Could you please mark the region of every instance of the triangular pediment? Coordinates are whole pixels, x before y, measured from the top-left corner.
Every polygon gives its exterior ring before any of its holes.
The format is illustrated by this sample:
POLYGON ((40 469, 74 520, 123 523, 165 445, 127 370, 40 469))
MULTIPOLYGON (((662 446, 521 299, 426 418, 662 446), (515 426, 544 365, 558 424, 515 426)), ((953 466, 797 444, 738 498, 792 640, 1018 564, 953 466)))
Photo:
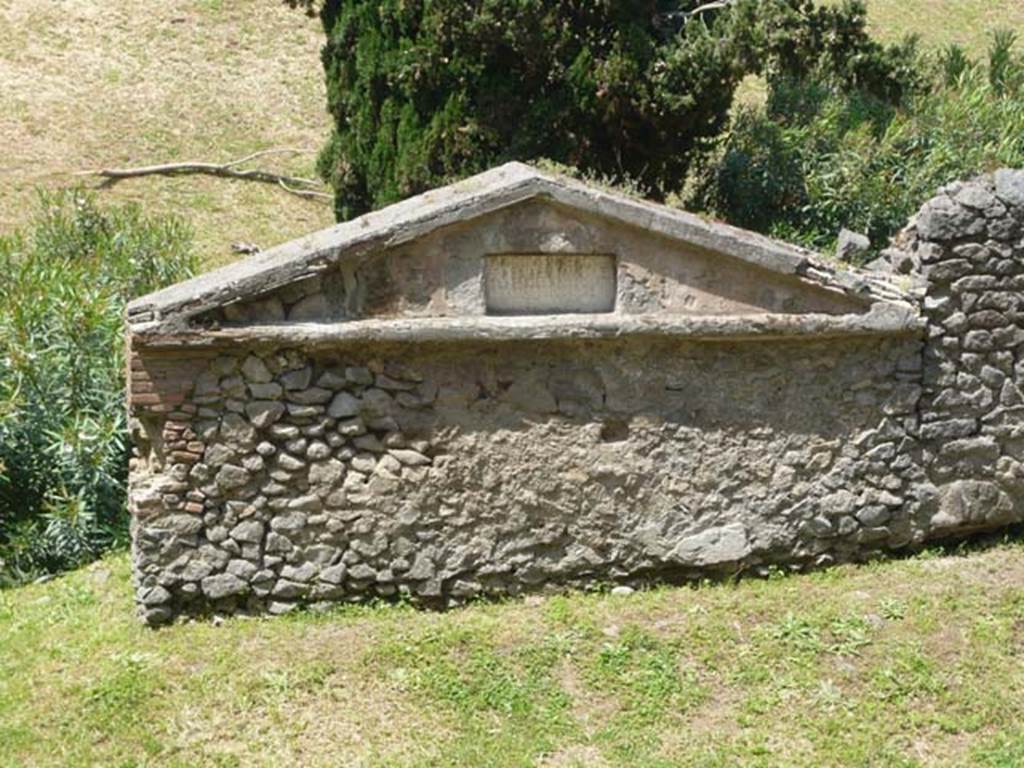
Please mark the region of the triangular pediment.
POLYGON ((674 209, 606 191, 514 162, 454 185, 436 190, 297 240, 134 301, 127 311, 131 327, 167 333, 202 326, 286 323, 334 323, 365 319, 460 318, 512 315, 607 314, 625 317, 666 316, 722 317, 770 314, 864 315, 878 302, 901 302, 901 292, 879 278, 851 270, 835 269, 805 250, 674 209))

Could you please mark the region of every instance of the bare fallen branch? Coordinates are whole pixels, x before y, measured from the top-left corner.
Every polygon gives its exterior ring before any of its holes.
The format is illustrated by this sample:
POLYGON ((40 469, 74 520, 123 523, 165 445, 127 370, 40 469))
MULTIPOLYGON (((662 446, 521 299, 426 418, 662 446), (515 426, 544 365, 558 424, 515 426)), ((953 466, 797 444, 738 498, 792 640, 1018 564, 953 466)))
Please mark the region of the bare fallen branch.
POLYGON ((255 152, 241 158, 224 163, 196 162, 180 162, 128 168, 111 168, 79 172, 74 175, 83 176, 95 176, 105 179, 104 185, 110 185, 125 179, 155 175, 168 176, 193 175, 200 174, 226 178, 255 181, 277 185, 289 193, 305 198, 334 199, 331 194, 309 188, 322 186, 319 181, 305 178, 287 175, 259 169, 242 169, 238 167, 266 155, 284 153, 301 153, 309 150, 285 149, 271 149, 255 152))
POLYGON ((312 190, 289 187, 284 181, 279 181, 279 185, 286 191, 296 196, 311 198, 318 198, 330 200, 334 199, 333 194, 312 190))
POLYGON ((706 12, 716 10, 721 10, 729 7, 734 4, 735 0, 711 0, 689 11, 676 11, 663 14, 660 18, 664 21, 671 23, 676 23, 681 22, 684 24, 694 18, 706 12))

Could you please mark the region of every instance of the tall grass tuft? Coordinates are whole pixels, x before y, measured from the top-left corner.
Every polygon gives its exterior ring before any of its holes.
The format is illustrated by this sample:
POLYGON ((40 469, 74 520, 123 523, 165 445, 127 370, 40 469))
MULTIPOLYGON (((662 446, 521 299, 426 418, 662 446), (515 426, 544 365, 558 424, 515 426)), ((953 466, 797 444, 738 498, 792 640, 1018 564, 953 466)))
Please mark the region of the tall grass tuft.
POLYGON ((80 190, 42 195, 38 214, 29 232, 0 238, 0 583, 21 581, 82 564, 126 539, 125 486, 128 454, 124 386, 123 311, 128 299, 193 274, 197 263, 191 251, 191 231, 181 220, 145 218, 135 206, 101 209, 92 197, 80 190))

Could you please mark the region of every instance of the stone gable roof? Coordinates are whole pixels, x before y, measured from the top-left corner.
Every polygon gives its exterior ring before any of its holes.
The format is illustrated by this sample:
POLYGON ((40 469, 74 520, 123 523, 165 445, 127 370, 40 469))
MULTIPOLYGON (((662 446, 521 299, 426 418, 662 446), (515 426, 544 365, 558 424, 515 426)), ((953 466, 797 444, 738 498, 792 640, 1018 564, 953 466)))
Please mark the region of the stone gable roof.
POLYGON ((314 276, 340 262, 413 241, 443 227, 464 223, 504 208, 535 199, 545 200, 731 258, 770 272, 791 276, 862 300, 867 307, 878 302, 904 302, 908 296, 889 277, 828 264, 808 251, 755 233, 705 219, 677 209, 637 199, 513 162, 451 185, 431 191, 259 253, 232 264, 134 300, 127 308, 127 321, 131 328, 171 332, 184 329, 191 317, 238 300, 259 295, 314 276))

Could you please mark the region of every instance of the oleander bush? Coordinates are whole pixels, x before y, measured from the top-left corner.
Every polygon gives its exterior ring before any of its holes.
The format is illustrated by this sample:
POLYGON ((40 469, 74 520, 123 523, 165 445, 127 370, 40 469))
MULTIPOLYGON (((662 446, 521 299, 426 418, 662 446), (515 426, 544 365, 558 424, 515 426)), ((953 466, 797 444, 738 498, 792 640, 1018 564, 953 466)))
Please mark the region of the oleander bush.
POLYGON ((841 87, 819 76, 781 77, 770 83, 767 106, 739 109, 716 151, 702 163, 689 205, 715 214, 735 224, 820 248, 830 248, 842 226, 869 234, 876 250, 882 248, 939 186, 1003 166, 1023 167, 1024 159, 1024 54, 1016 52, 1014 34, 1007 32, 994 35, 987 62, 973 61, 955 45, 928 59, 917 57, 923 85, 898 93, 881 94, 860 88, 841 87))
POLYGON ((0 583, 23 580, 79 565, 127 538, 125 488, 129 448, 126 437, 123 320, 127 300, 193 274, 197 263, 191 252, 191 232, 182 220, 145 218, 137 207, 100 208, 93 198, 79 190, 43 195, 36 219, 26 233, 0 238, 0 583))

